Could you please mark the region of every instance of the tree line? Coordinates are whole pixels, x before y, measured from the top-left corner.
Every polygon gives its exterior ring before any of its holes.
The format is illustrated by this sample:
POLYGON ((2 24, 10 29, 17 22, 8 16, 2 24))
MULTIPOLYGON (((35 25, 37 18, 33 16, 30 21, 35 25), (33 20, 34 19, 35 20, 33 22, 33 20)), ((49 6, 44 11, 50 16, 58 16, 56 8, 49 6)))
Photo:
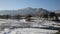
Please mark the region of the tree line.
POLYGON ((12 18, 16 19, 20 19, 20 15, 10 16, 12 15, 0 15, 0 18, 3 19, 14 19, 12 18))
MULTIPOLYGON (((38 16, 44 18, 50 19, 49 18, 53 20, 60 20, 58 18, 60 15, 55 13, 56 12, 51 12, 48 14, 44 14, 41 16, 42 15, 38 16)), ((20 15, 13 15, 15 16, 7 15, 0 15, 0 18, 5 19, 12 19, 10 18, 14 19, 12 18, 17 19, 19 19, 23 16, 20 15)), ((32 15, 24 15, 25 18, 26 16, 26 19, 30 20, 30 17, 32 17, 32 15)))
POLYGON ((55 20, 59 20, 58 16, 59 18, 59 15, 54 12, 50 12, 49 14, 44 15, 44 18, 55 20))

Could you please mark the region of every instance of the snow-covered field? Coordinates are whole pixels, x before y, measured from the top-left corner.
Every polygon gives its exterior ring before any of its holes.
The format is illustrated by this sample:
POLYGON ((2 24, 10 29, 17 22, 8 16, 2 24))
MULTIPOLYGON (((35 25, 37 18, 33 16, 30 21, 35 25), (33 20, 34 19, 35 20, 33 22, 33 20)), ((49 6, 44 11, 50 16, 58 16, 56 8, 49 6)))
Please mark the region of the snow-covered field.
POLYGON ((35 19, 33 22, 26 22, 25 19, 22 19, 22 20, 13 20, 13 19, 0 19, 0 30, 1 31, 0 34, 52 34, 58 31, 57 30, 49 30, 49 29, 40 29, 40 27, 49 27, 49 26, 56 27, 60 28, 59 24, 60 25, 60 23, 57 23, 53 21, 44 20, 45 19, 41 20, 41 19, 35 19), (15 27, 14 29, 8 29, 12 27, 15 27), (30 28, 30 27, 39 27, 39 28, 30 28), (20 27, 27 27, 27 28, 20 28, 20 27), (16 27, 18 27, 17 29, 16 27), (28 27, 29 27, 29 28, 28 27))
POLYGON ((18 28, 16 29, 6 29, 0 33, 1 34, 53 34, 58 31, 54 30, 51 30, 41 29, 29 28, 18 28))

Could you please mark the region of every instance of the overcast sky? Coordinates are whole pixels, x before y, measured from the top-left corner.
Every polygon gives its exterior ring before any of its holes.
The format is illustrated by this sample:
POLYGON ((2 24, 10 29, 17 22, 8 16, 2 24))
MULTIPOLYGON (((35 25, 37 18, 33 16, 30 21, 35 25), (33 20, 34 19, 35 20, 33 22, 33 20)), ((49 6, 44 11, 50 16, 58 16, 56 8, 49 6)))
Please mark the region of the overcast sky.
POLYGON ((0 10, 13 10, 20 9, 28 7, 39 8, 43 8, 49 10, 57 10, 58 9, 59 11, 60 7, 60 0, 0 0, 0 10))

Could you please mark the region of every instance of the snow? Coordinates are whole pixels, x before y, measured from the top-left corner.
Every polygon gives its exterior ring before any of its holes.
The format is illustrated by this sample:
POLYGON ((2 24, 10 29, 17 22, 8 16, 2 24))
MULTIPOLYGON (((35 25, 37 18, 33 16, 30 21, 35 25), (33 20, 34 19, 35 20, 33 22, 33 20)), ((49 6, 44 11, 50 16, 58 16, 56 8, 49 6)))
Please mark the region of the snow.
POLYGON ((51 26, 56 27, 60 27, 60 26, 57 25, 60 25, 60 23, 58 23, 51 21, 44 20, 38 19, 33 21, 35 22, 26 22, 25 19, 19 20, 6 19, 0 19, 0 27, 1 25, 8 26, 22 26, 20 25, 24 26, 31 25, 29 26, 35 27, 44 27, 51 26), (56 25, 51 25, 54 24, 56 25), (44 25, 45 26, 43 26, 43 25, 44 25))
POLYGON ((0 19, 0 29, 1 31, 3 27, 4 29, 4 30, 0 32, 0 34, 52 34, 56 32, 57 32, 57 30, 53 30, 45 29, 31 28, 21 28, 9 29, 11 27, 15 26, 16 27, 20 26, 25 27, 30 27, 28 26, 35 27, 47 27, 51 26, 54 27, 58 27, 59 29, 60 25, 59 27, 60 23, 54 22, 55 21, 50 21, 42 19, 36 19, 32 21, 34 22, 29 22, 25 21, 26 19, 17 20, 9 19, 0 19), (53 24, 55 25, 52 25, 53 24))
POLYGON ((53 34, 58 31, 54 30, 51 30, 41 29, 29 28, 17 28, 19 29, 15 29, 9 30, 11 29, 6 29, 0 33, 1 34, 5 34, 3 33, 10 34, 53 34))

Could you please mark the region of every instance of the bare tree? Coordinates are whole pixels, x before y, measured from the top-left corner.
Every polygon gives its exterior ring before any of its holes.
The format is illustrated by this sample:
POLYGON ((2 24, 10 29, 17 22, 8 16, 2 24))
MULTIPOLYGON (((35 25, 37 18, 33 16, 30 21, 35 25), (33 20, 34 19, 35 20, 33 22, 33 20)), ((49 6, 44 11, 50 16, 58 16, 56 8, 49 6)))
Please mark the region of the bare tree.
POLYGON ((50 19, 51 17, 52 19, 53 20, 58 20, 58 16, 54 13, 56 12, 52 12, 48 15, 50 19), (54 19, 54 17, 55 17, 55 18, 54 19))
POLYGON ((31 21, 31 17, 33 16, 29 15, 27 16, 26 17, 27 20, 25 21, 31 21))
POLYGON ((14 16, 16 20, 17 18, 19 20, 20 19, 20 15, 16 15, 14 16))

